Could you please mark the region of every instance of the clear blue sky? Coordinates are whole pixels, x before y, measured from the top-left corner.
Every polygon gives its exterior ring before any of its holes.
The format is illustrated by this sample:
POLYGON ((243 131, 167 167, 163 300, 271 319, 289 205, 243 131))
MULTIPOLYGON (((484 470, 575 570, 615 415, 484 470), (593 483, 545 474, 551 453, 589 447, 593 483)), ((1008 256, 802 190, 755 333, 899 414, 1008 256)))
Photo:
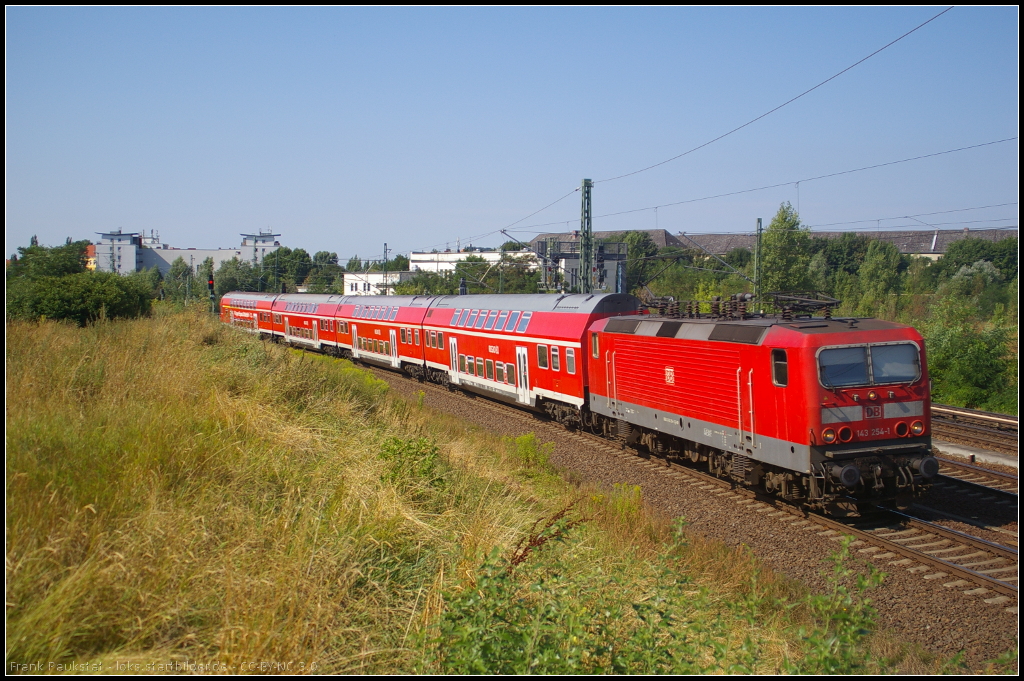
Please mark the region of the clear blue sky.
MULTIPOLYGON (((378 257, 386 240, 396 252, 467 243, 495 246, 506 239, 495 232, 571 191, 585 177, 599 180, 648 166, 699 145, 769 110, 848 66, 931 17, 943 8, 349 9, 220 9, 24 8, 6 9, 6 253, 37 235, 43 245, 90 237, 100 230, 159 231, 162 241, 178 247, 236 246, 239 233, 271 227, 288 246, 378 257)), ((793 104, 704 149, 644 173, 594 187, 595 215, 738 191, 1011 137, 1018 135, 1018 9, 959 7, 793 104)), ((1018 201, 1018 141, 978 149, 799 185, 799 210, 809 225, 912 215, 1018 201)), ((595 220, 595 230, 661 227, 676 232, 751 230, 757 217, 769 220, 783 200, 798 204, 796 185, 595 220)), ((945 227, 1016 226, 1017 204, 920 218, 945 227)), ((579 226, 579 193, 515 226, 521 240, 559 226, 530 227, 559 220, 579 226)), ((882 227, 918 223, 889 220, 882 227)))

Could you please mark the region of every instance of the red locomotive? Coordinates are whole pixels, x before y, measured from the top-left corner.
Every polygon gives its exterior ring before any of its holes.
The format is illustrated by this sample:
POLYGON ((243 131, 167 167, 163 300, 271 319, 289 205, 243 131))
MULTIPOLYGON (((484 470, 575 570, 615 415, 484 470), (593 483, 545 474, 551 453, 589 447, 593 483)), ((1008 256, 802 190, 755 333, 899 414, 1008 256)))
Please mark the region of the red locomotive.
POLYGON ((938 462, 931 454, 929 385, 922 338, 912 327, 878 320, 746 315, 741 305, 714 304, 714 314, 647 315, 640 300, 625 294, 414 296, 277 295, 231 292, 221 300, 222 321, 274 339, 405 372, 416 377, 542 411, 569 427, 582 427, 667 458, 705 464, 715 473, 811 507, 842 514, 854 498, 895 495, 898 491, 919 489, 938 473, 938 462))

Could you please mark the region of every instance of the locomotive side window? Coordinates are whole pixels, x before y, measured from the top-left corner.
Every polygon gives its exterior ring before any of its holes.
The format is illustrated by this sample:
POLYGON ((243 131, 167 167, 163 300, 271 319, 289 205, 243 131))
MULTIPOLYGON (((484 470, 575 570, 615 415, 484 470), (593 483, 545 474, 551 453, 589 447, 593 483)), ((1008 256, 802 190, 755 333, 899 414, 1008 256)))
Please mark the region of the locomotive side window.
POLYGON ((544 369, 548 369, 548 347, 545 345, 537 345, 537 359, 538 367, 544 369))
POLYGON ((788 371, 787 354, 784 349, 774 349, 771 351, 772 373, 774 384, 779 387, 786 387, 788 384, 788 371))
POLYGON ((520 312, 516 311, 510 314, 509 320, 504 330, 510 332, 514 330, 517 322, 520 316, 520 312))
POLYGON ((847 347, 822 350, 819 355, 819 361, 821 382, 827 387, 837 387, 857 385, 864 385, 868 383, 868 372, 866 352, 866 347, 847 347))
POLYGON ((553 346, 551 349, 551 367, 553 371, 560 371, 560 357, 559 348, 553 346))
POLYGON ((575 350, 572 348, 566 348, 566 358, 567 372, 570 374, 576 374, 575 355, 575 350))
POLYGON ((870 346, 870 355, 873 383, 883 383, 914 382, 920 375, 920 362, 918 350, 913 344, 896 344, 892 345, 870 346))
POLYGON ((592 333, 591 335, 592 357, 599 358, 599 341, 597 333, 592 333))
POLYGON ((504 382, 505 378, 504 377, 504 363, 498 362, 495 367, 496 375, 496 380, 499 382, 504 382))

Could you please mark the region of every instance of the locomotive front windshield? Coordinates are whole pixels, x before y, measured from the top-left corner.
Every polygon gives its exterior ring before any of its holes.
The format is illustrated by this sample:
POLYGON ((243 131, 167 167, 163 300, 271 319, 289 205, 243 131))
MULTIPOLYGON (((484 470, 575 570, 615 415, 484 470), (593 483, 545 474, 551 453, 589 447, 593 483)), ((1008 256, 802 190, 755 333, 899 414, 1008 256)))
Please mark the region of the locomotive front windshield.
POLYGON ((819 355, 820 382, 827 387, 844 387, 876 384, 909 383, 918 379, 921 374, 919 351, 916 345, 908 343, 832 348, 822 350, 819 355))

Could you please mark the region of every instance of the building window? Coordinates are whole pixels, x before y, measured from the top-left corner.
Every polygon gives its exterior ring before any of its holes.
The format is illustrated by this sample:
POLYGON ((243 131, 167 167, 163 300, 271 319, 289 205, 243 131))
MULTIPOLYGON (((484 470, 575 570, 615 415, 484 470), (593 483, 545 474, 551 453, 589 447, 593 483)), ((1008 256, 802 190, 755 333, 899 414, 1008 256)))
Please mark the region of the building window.
POLYGON ((551 347, 551 367, 553 371, 560 371, 560 355, 558 347, 551 347))
POLYGON ((576 374, 575 351, 573 348, 567 348, 565 352, 566 358, 567 372, 570 374, 576 374))
POLYGON ((545 345, 537 345, 537 359, 538 367, 544 369, 548 369, 548 347, 545 345))

